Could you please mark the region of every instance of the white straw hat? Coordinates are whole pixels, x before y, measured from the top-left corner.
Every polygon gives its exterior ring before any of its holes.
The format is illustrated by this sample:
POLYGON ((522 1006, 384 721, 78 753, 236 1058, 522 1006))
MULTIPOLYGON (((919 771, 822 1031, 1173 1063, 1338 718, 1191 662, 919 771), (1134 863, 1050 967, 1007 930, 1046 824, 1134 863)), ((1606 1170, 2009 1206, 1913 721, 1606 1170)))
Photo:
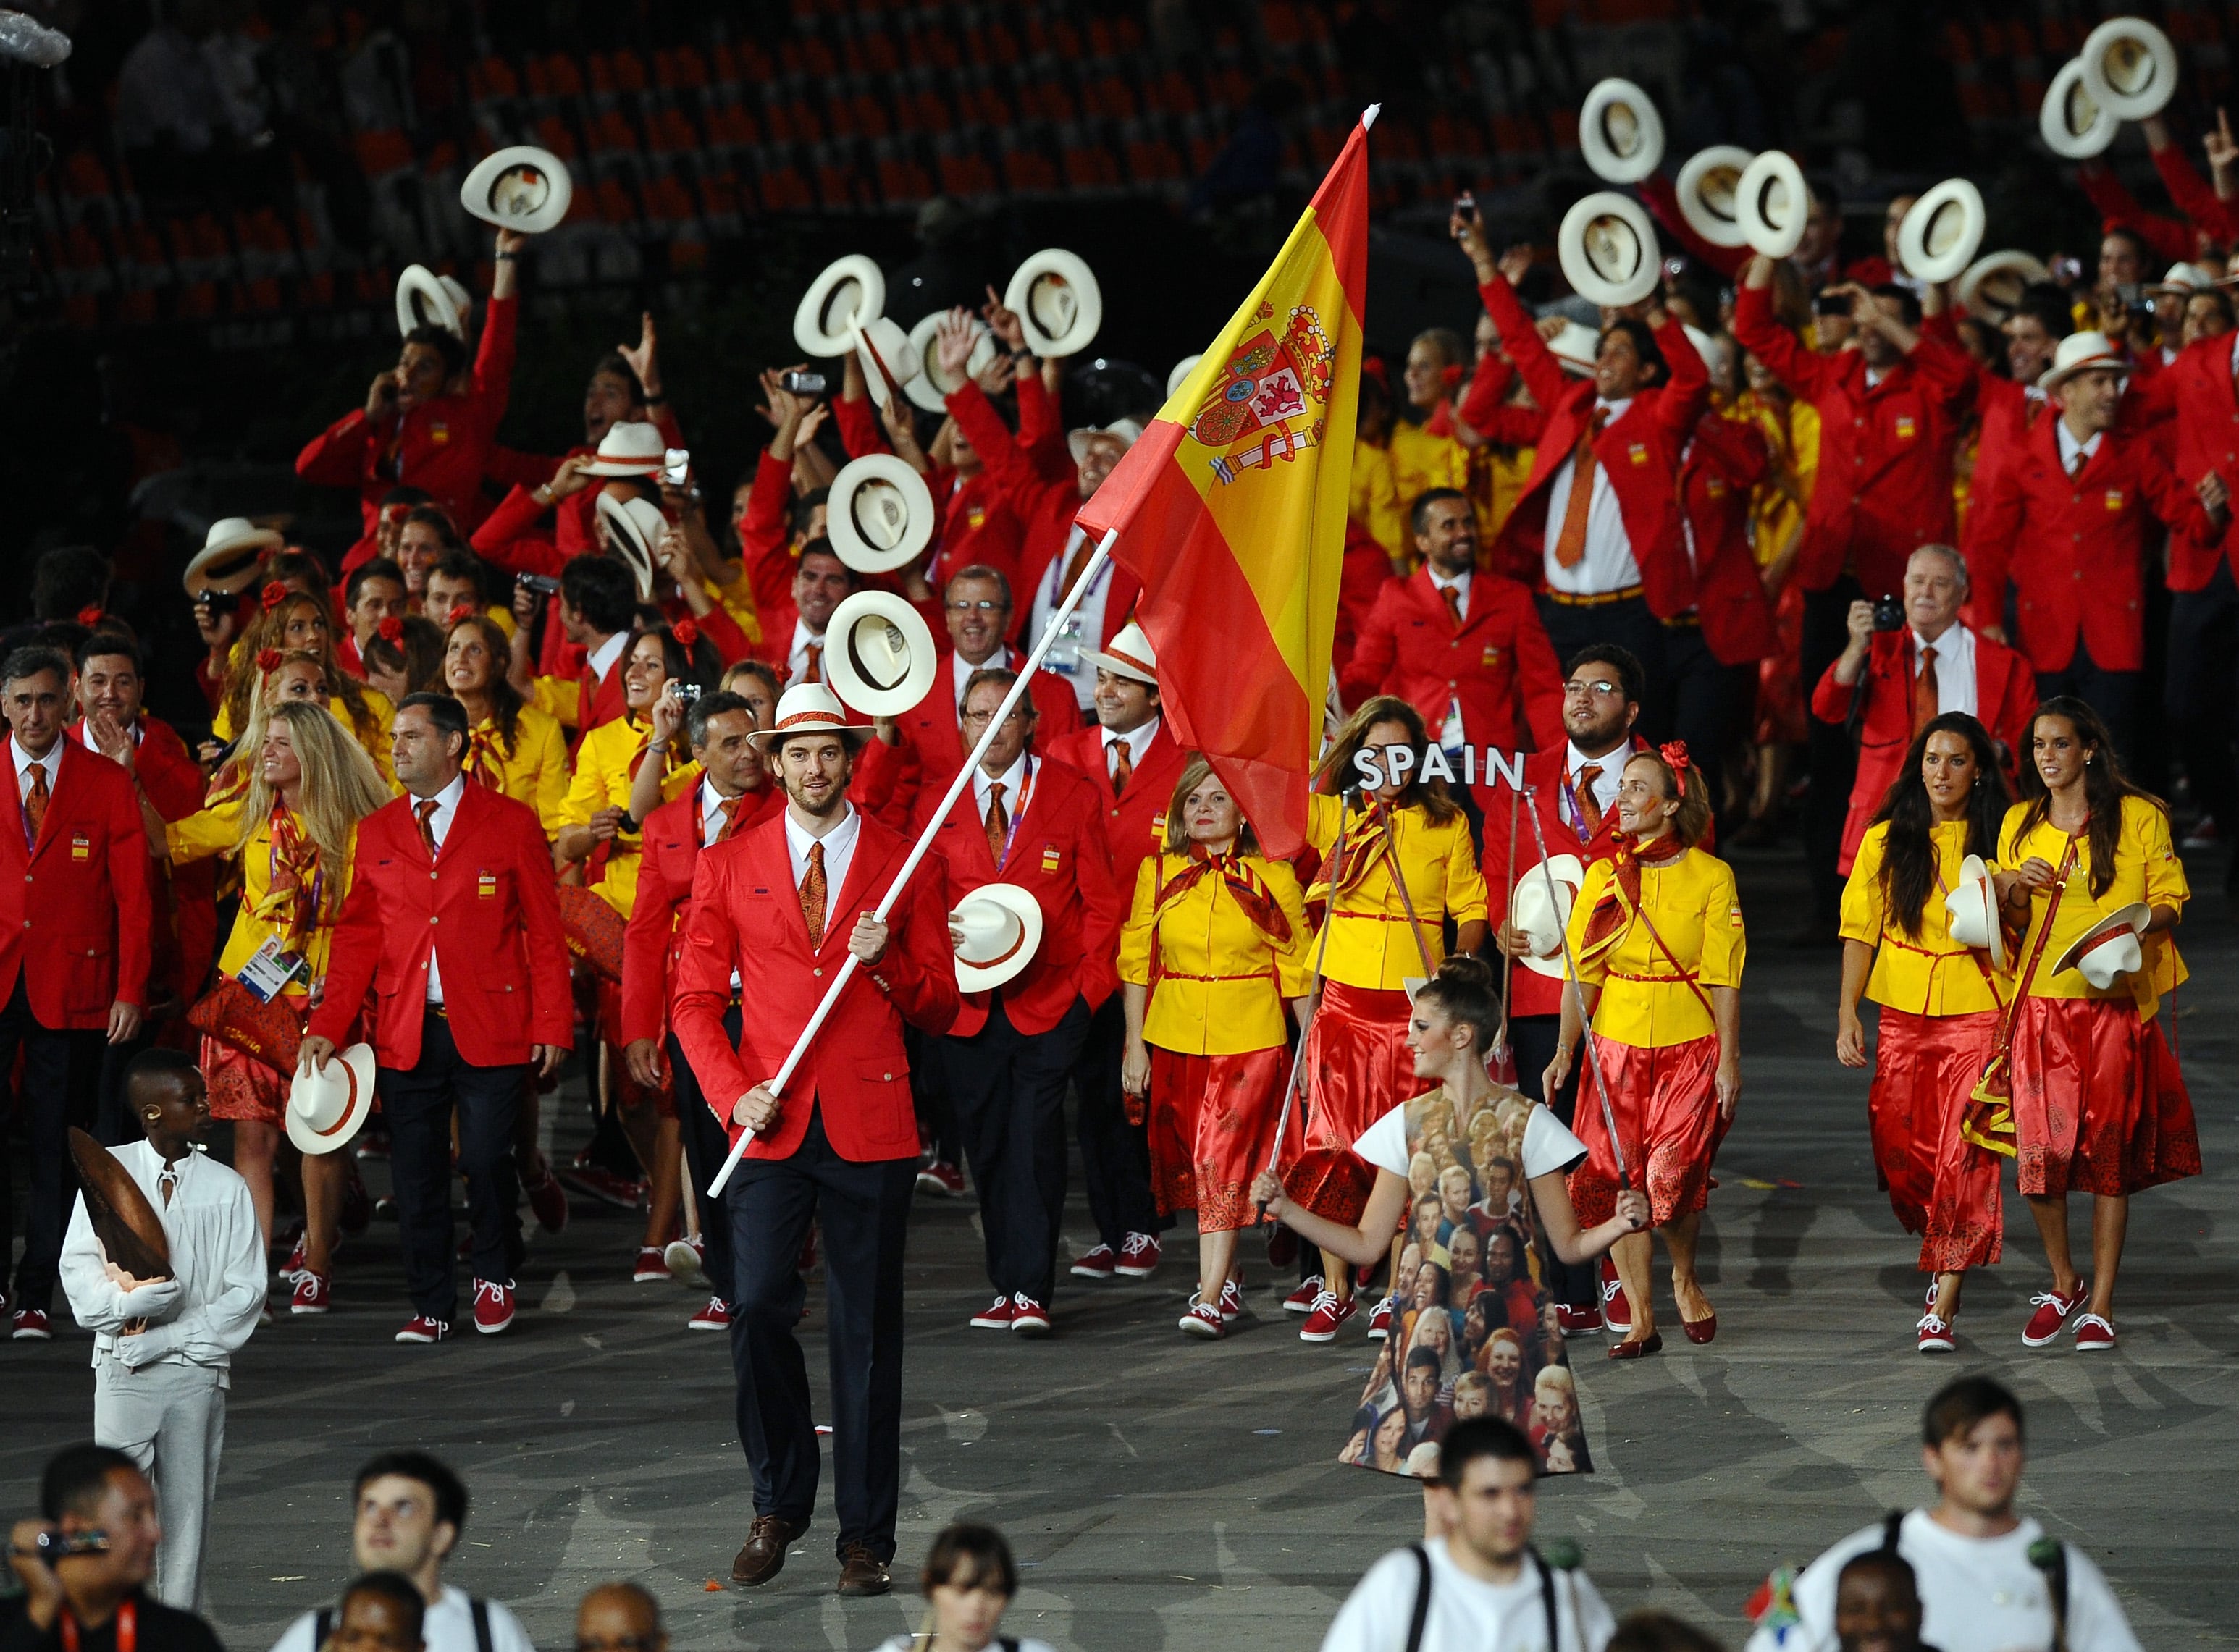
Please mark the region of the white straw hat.
POLYGON ((2065 159, 2082 160, 2098 156, 2111 145, 2120 128, 2120 120, 2112 110, 2097 102, 2085 84, 2081 58, 2070 60, 2056 73, 2040 107, 2039 134, 2052 153, 2065 159))
POLYGON ((2121 17, 2100 23, 2087 38, 2078 56, 2082 82, 2094 102, 2120 120, 2143 121, 2158 114, 2176 93, 2178 77, 2178 57, 2168 36, 2153 23, 2137 17, 2121 17))
POLYGON ((400 335, 407 335, 422 326, 435 326, 464 339, 466 318, 445 281, 422 265, 415 263, 406 267, 397 276, 395 295, 395 308, 400 335))
POLYGON ((259 561, 266 552, 282 547, 284 537, 276 531, 258 527, 247 518, 231 517, 215 521, 208 529, 204 546, 196 552, 184 571, 183 581, 187 593, 194 597, 207 590, 223 594, 236 594, 253 581, 259 561))
POLYGON ((796 344, 810 358, 842 357, 855 347, 852 329, 883 315, 887 289, 882 272, 873 260, 862 255, 847 255, 829 264, 811 284, 796 309, 793 330, 796 344))
POLYGON ((1964 178, 1954 178, 1943 182, 1919 196, 1899 225, 1899 256, 1906 272, 1922 282, 1940 282, 1954 279, 1969 267, 1980 246, 1988 222, 1983 199, 1975 183, 1964 178))
POLYGON ((822 668, 832 689, 845 705, 867 716, 897 716, 915 707, 933 687, 940 663, 933 636, 922 616, 902 598, 887 591, 865 590, 848 596, 834 611, 826 628, 822 668))
POLYGON ((602 436, 592 462, 583 468, 585 474, 601 476, 653 476, 662 471, 666 458, 666 440, 656 426, 648 421, 633 420, 614 422, 602 436))
POLYGON ((496 150, 472 169, 461 186, 461 203, 473 217, 522 234, 537 234, 555 229, 565 219, 572 201, 572 180, 566 164, 552 152, 535 146, 514 146, 496 150))
POLYGON ((1536 973, 1559 979, 1565 977, 1562 937, 1585 874, 1584 866, 1578 856, 1565 853, 1548 858, 1542 867, 1535 866, 1520 877, 1511 899, 1511 922, 1529 937, 1530 951, 1518 961, 1536 973), (1551 900, 1547 882, 1551 875, 1556 886, 1551 900))
POLYGON ((654 551, 668 523, 660 507, 641 498, 621 499, 601 491, 597 497, 595 508, 598 517, 608 523, 609 545, 634 575, 640 602, 651 600, 658 564, 654 551))
POLYGON ((1963 859, 1957 885, 1945 895, 1948 931, 1953 939, 1963 945, 1987 951, 1993 970, 2003 970, 2007 963, 1995 888, 1989 869, 1980 856, 1970 855, 1963 859))
POLYGON ((772 728, 756 731, 748 738, 766 755, 774 754, 784 741, 801 735, 831 733, 838 736, 853 749, 860 747, 874 733, 868 726, 847 721, 846 709, 830 687, 821 681, 806 681, 789 687, 778 701, 772 728))
POLYGON ((376 1069, 375 1054, 369 1045, 361 1042, 329 1056, 322 1070, 304 1064, 292 1076, 284 1120, 289 1138, 302 1153, 315 1156, 328 1154, 347 1144, 358 1133, 370 1114, 375 1096, 376 1069))
POLYGON ((1791 156, 1776 149, 1759 153, 1743 172, 1736 186, 1737 218, 1745 242, 1757 254, 1777 259, 1791 256, 1801 242, 1809 214, 1810 195, 1800 168, 1791 156))
POLYGON ((1629 80, 1613 77, 1602 80, 1590 90, 1582 107, 1578 123, 1579 146, 1587 166, 1605 182, 1619 184, 1635 183, 1648 176, 1660 165, 1664 144, 1664 127, 1653 102, 1641 88, 1629 80))
POLYGON ((2140 970, 2144 960, 2139 937, 2151 919, 2151 910, 2143 903, 2130 903, 2096 923, 2068 948, 2053 966, 2054 976, 2072 969, 2081 973, 2090 986, 2100 991, 2110 990, 2120 979, 2140 970))
POLYGON ((854 328, 854 349, 865 377, 868 392, 875 406, 884 409, 890 395, 889 385, 907 385, 920 376, 924 363, 917 348, 898 323, 881 315, 854 328))
POLYGON ((1086 263, 1076 255, 1060 249, 1048 249, 1033 255, 1015 270, 1006 290, 1004 305, 1020 317, 1028 348, 1038 357, 1060 357, 1077 355, 1092 342, 1100 328, 1102 315, 1100 287, 1086 263))
POLYGON ((1655 291, 1662 276, 1656 233, 1645 210, 1633 197, 1605 190, 1579 199, 1567 212, 1558 230, 1558 250, 1561 266, 1572 288, 1590 302, 1605 307, 1621 307, 1638 302, 1655 291))
POLYGON ((851 461, 836 476, 827 495, 827 533, 834 552, 844 564, 861 574, 879 574, 903 568, 920 556, 930 543, 934 526, 934 503, 923 477, 897 455, 877 452, 851 461))
POLYGON ((955 967, 960 990, 967 992, 989 990, 1008 982, 1030 965, 1038 950, 1044 926, 1040 906, 1030 892, 1013 884, 995 881, 972 891, 952 910, 951 921, 962 938, 955 948, 955 967))
POLYGON ((1737 219, 1737 185, 1754 156, 1751 151, 1732 145, 1717 145, 1699 151, 1683 164, 1675 187, 1681 216, 1691 229, 1711 245, 1736 249, 1747 243, 1737 219))
POLYGON ((1104 650, 1084 650, 1088 660, 1095 666, 1109 673, 1154 687, 1158 685, 1156 655, 1148 639, 1138 623, 1131 620, 1124 625, 1104 650))

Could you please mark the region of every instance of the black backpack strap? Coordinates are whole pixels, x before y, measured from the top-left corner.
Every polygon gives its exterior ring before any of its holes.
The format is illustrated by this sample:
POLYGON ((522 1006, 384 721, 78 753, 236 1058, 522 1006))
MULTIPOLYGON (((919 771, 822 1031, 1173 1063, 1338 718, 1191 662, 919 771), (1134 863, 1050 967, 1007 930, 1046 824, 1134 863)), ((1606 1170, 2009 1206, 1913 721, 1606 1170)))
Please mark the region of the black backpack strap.
POLYGON ((470 1597, 470 1609, 475 1634, 476 1652, 493 1652, 493 1646, 488 1602, 482 1597, 470 1597))
POLYGON ((1432 1569, 1426 1549, 1420 1542, 1408 1545, 1418 1567, 1418 1586, 1405 1645, 1405 1652, 1421 1652, 1431 1602, 1432 1584, 1432 1569))
POLYGON ((1561 1646, 1554 1572, 1534 1547, 1528 1549, 1538 1573, 1549 1652, 1558 1652, 1561 1646))
POLYGON ((2053 1646, 2059 1652, 2066 1647, 2070 1599, 2070 1574, 2068 1545, 2056 1539, 2054 1557, 2045 1569, 2046 1582, 2051 1601, 2055 1629, 2053 1646))
POLYGON ((1906 1510, 1896 1509, 1889 1512, 1884 1518, 1881 1552, 1893 1555, 1897 1552, 1901 1526, 1906 1516, 1906 1510))
POLYGON ((335 1616, 333 1609, 321 1606, 314 1614, 313 1637, 314 1652, 322 1652, 332 1629, 335 1616))

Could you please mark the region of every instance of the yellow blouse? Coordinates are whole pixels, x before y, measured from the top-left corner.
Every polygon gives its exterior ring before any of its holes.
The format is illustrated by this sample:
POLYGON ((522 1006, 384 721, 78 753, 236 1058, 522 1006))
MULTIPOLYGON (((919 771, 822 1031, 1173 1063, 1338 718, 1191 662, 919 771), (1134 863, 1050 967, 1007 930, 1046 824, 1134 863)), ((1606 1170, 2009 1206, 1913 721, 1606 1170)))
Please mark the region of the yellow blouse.
POLYGON ((1944 1016, 1999 1011, 2013 990, 2010 971, 1996 972, 1996 992, 1983 972, 1991 968, 1988 952, 1967 947, 1951 939, 1943 894, 1958 886, 1969 828, 1965 820, 1933 824, 1930 833, 1941 881, 1926 899, 1917 937, 1908 936, 1888 908, 1882 876, 1889 828, 1886 822, 1871 826, 1862 840, 1842 899, 1840 936, 1877 949, 1864 993, 1876 1003, 1916 1015, 1944 1016))
POLYGON ((505 751, 498 739, 495 719, 486 717, 471 731, 476 746, 488 749, 496 766, 498 786, 504 795, 535 809, 548 840, 556 836, 563 821, 562 809, 572 782, 565 733, 557 719, 534 706, 523 705, 517 716, 512 751, 505 751))
MULTIPOLYGON (((365 737, 355 723, 345 701, 337 696, 327 701, 327 708, 344 730, 355 736, 373 760, 383 780, 394 793, 402 793, 394 776, 392 744, 394 705, 383 693, 369 686, 360 685, 359 692, 378 729, 371 740, 365 737)), ((237 732, 232 726, 228 707, 221 702, 212 722, 212 737, 220 746, 229 742, 237 732)))
POLYGON ((1352 461, 1348 508, 1349 516, 1365 527, 1388 558, 1399 556, 1405 543, 1404 515, 1399 507, 1390 449, 1356 441, 1352 461))
MULTIPOLYGON (((1392 876, 1392 856, 1384 857, 1361 880, 1332 901, 1324 972, 1327 979, 1353 987, 1402 991, 1407 979, 1432 975, 1445 955, 1443 919, 1451 918, 1457 925, 1488 919, 1489 891, 1480 872, 1465 819, 1458 812, 1447 825, 1433 824, 1418 805, 1398 809, 1392 822, 1397 857, 1416 919, 1421 947, 1408 934, 1407 906, 1392 876)), ((1345 813, 1349 851, 1365 818, 1334 798, 1317 793, 1310 797, 1309 841, 1327 859, 1334 847, 1341 813, 1345 813)))
MULTIPOLYGON (((1710 1012, 1679 971, 1691 974, 1705 997, 1713 987, 1739 987, 1744 962, 1745 936, 1733 872, 1727 864, 1698 848, 1691 848, 1671 862, 1641 867, 1641 908, 1671 953, 1651 939, 1648 926, 1635 919, 1613 947, 1580 965, 1583 982, 1603 988, 1591 1019, 1595 1031, 1612 1042, 1639 1048, 1670 1047, 1713 1034, 1717 1029, 1710 1012)), ((1584 946, 1588 919, 1613 875, 1613 862, 1599 859, 1590 867, 1573 907, 1568 932, 1574 957, 1584 946)))
POLYGON ((1189 868, 1188 857, 1160 852, 1145 859, 1138 872, 1131 912, 1120 932, 1118 970, 1121 982, 1151 985, 1154 933, 1160 973, 1150 997, 1144 1025, 1145 1042, 1186 1055, 1221 1055, 1281 1047, 1286 1043, 1284 1000, 1305 997, 1312 987, 1312 932, 1295 874, 1286 863, 1246 855, 1243 864, 1263 881, 1290 927, 1289 940, 1277 944, 1252 920, 1225 881, 1213 873, 1199 879, 1153 922, 1159 888, 1189 868))
MULTIPOLYGON (((559 826, 588 826, 595 812, 609 806, 628 810, 633 778, 648 731, 632 717, 604 723, 584 736, 577 750, 573 780, 559 809, 559 826)), ((604 872, 596 891, 627 919, 632 911, 641 853, 641 836, 634 833, 617 835, 608 845, 604 872)), ((662 800, 672 800, 695 785, 701 771, 697 761, 671 760, 662 782, 662 800)))
POLYGON ((1798 529, 1815 487, 1820 446, 1820 421, 1817 410, 1805 402, 1791 402, 1785 411, 1746 392, 1724 416, 1754 424, 1765 435, 1776 469, 1784 472, 1793 485, 1793 495, 1772 474, 1757 487, 1752 501, 1755 557, 1760 567, 1771 563, 1798 529))
POLYGON ((1493 539, 1501 532, 1520 499, 1532 471, 1536 457, 1536 447, 1507 448, 1490 445, 1477 451, 1476 462, 1478 479, 1471 493, 1477 504, 1485 548, 1480 555, 1480 566, 1491 566, 1491 549, 1493 539))
POLYGON ((1404 518, 1417 497, 1431 488, 1450 488, 1467 492, 1471 454, 1457 436, 1432 435, 1418 425, 1402 420, 1395 424, 1388 448, 1397 508, 1404 518))
MULTIPOLYGON (((179 864, 223 854, 238 859, 243 893, 218 967, 223 973, 234 977, 268 939, 286 931, 282 914, 271 899, 273 867, 269 819, 260 820, 236 858, 233 850, 241 821, 238 800, 196 813, 165 826, 166 850, 171 860, 179 864)), ((326 975, 334 925, 348 888, 355 836, 355 827, 338 866, 321 857, 318 920, 299 940, 310 982, 316 983, 326 975)))
MULTIPOLYGON (((2173 848, 2167 813, 2143 797, 2123 798, 2114 876, 2104 895, 2094 898, 2090 883, 2090 851, 2088 840, 2079 840, 2075 866, 2066 882, 2050 938, 2027 990, 2030 996, 2049 998, 2132 998, 2143 1020, 2155 1017, 2161 997, 2189 979, 2189 972, 2168 932, 2141 937, 2144 967, 2103 992, 2092 987, 2078 970, 2055 972, 2053 967, 2070 945, 2096 922, 2131 903, 2172 906, 2181 916, 2190 892, 2183 865, 2173 848)), ((2010 811, 2002 831, 1999 863, 2012 869, 2035 856, 2058 869, 2065 854, 2068 835, 2045 820, 2025 833, 2021 828, 2028 806, 2018 803, 2010 811)), ((2026 962, 2050 904, 2050 890, 2033 892, 2030 926, 2017 958, 2026 962)))

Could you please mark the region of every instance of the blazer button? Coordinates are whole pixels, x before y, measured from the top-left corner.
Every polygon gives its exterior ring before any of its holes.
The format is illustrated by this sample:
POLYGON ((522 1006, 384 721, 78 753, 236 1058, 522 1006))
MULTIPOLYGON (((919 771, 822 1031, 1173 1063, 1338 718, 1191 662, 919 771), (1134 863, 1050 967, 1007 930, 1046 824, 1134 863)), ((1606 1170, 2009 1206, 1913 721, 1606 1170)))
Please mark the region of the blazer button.
POLYGON ((439 915, 431 915, 430 919, 431 926, 435 925, 439 923, 440 919, 439 915))
POLYGON ((892 1081, 893 1076, 891 1072, 887 1072, 882 1074, 882 1078, 886 1081, 892 1081))
POLYGON ((812 973, 814 977, 821 978, 822 972, 821 966, 813 967, 812 973))

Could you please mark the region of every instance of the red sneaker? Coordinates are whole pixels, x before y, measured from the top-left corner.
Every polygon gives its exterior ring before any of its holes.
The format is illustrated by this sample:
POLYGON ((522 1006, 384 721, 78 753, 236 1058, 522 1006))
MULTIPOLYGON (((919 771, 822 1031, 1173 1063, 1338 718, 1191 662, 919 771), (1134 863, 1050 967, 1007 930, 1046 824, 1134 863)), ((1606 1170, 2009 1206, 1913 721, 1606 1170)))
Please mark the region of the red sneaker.
POLYGON ((1010 1329, 1013 1332, 1025 1336, 1037 1337, 1048 1336, 1053 1329, 1047 1310, 1037 1301, 1020 1292, 1012 1297, 1013 1310, 1010 1329))
POLYGON ((1186 1336, 1199 1339, 1218 1340, 1224 1335, 1224 1317, 1220 1310, 1193 1295, 1187 1310, 1179 1321, 1179 1329, 1186 1336))
POLYGON ((1325 1290, 1319 1294, 1306 1323, 1299 1332, 1299 1340, 1311 1343, 1326 1343, 1333 1340, 1339 1327, 1355 1315, 1356 1304, 1350 1299, 1341 1302, 1333 1292, 1325 1290))
POLYGON ((1161 1257, 1161 1245, 1157 1237, 1150 1234, 1131 1232, 1125 1236, 1115 1265, 1115 1272, 1126 1277, 1148 1278, 1155 1272, 1161 1257))
POLYGON ((2092 1351, 2111 1350, 2116 1345, 2116 1330, 2105 1317, 2093 1313, 2085 1313, 2076 1319, 2075 1326, 2076 1344, 2078 1351, 2092 1351))
POLYGON ((507 1330, 515 1317, 516 1301, 515 1287, 511 1280, 501 1283, 475 1278, 474 1313, 476 1330, 482 1334, 494 1335, 507 1330))
POLYGON ((1604 1313, 1599 1307, 1576 1307, 1570 1304, 1558 1303, 1558 1324, 1565 1336, 1599 1336, 1605 1329, 1604 1313))
POLYGON ((667 1282, 671 1277, 662 1248, 644 1244, 638 1249, 632 1275, 633 1283, 667 1282))
POLYGON ((961 1198, 967 1191, 966 1178, 960 1169, 950 1162, 935 1159, 921 1166, 917 1174, 916 1187, 920 1192, 940 1198, 961 1198))
POLYGON ((661 1254, 668 1276, 680 1283, 689 1284, 702 1284, 707 1283, 704 1264, 704 1244, 701 1241, 681 1238, 670 1242, 661 1254))
POLYGON ((1233 1323, 1243 1315, 1245 1305, 1240 1281, 1232 1277, 1225 1282, 1218 1301, 1218 1313, 1224 1324, 1233 1323))
POLYGON ((1375 1341, 1385 1340, 1388 1337, 1394 1308, 1394 1297, 1388 1295, 1377 1304, 1371 1315, 1367 1335, 1369 1340, 1375 1341))
POLYGON ((395 1334, 395 1341, 401 1343, 433 1343, 448 1338, 450 1334, 450 1323, 423 1315, 417 1315, 395 1334))
POLYGON ((1923 1354, 1953 1352, 1957 1346, 1949 1324, 1931 1312, 1923 1316, 1917 1323, 1917 1351, 1923 1354))
POLYGON ((1011 1297, 1007 1295, 998 1295, 989 1307, 974 1315, 970 1321, 972 1326, 983 1329, 1008 1330, 1013 1320, 1013 1309, 1011 1297))
POLYGON ((2088 1297, 2088 1282, 2079 1280, 2074 1295, 2065 1298, 2050 1290, 2036 1295, 2030 1299, 2036 1309, 2023 1330, 2022 1340, 2028 1348, 2043 1347, 2056 1340, 2069 1321, 2088 1297))
POLYGON ((733 1315, 729 1306, 721 1297, 711 1297, 707 1305, 694 1315, 688 1322, 688 1330, 707 1331, 726 1331, 731 1327, 733 1315))
POLYGON ((1309 1277, 1285 1298, 1283 1306, 1287 1312, 1305 1315, 1312 1311, 1315 1303, 1325 1289, 1325 1278, 1318 1274, 1309 1277))
POLYGON ((293 1283, 307 1271, 305 1257, 307 1239, 305 1236, 299 1235, 286 1261, 276 1272, 278 1277, 293 1283))
POLYGON ((1116 1254, 1110 1246, 1100 1243, 1073 1261, 1069 1271, 1073 1277, 1092 1280, 1110 1281, 1115 1275, 1117 1261, 1116 1254))
POLYGON ((304 1269, 296 1278, 290 1310, 293 1314, 322 1314, 329 1310, 331 1304, 331 1275, 304 1269))
POLYGON ((51 1340, 52 1335, 47 1311, 33 1309, 19 1309, 12 1316, 11 1337, 13 1340, 51 1340))
POLYGON ((1631 1327, 1629 1305, 1621 1282, 1612 1262, 1605 1255, 1599 1262, 1599 1274, 1602 1301, 1601 1315, 1605 1329, 1612 1335, 1620 1338, 1629 1336, 1631 1327))
POLYGON ((640 1204, 644 1190, 642 1183, 591 1164, 578 1163, 563 1174, 568 1184, 595 1200, 618 1209, 636 1209, 640 1204))
POLYGON ((524 1181, 524 1191, 540 1227, 548 1234, 557 1235, 565 1229, 571 1211, 565 1191, 548 1163, 543 1163, 540 1179, 524 1181))

